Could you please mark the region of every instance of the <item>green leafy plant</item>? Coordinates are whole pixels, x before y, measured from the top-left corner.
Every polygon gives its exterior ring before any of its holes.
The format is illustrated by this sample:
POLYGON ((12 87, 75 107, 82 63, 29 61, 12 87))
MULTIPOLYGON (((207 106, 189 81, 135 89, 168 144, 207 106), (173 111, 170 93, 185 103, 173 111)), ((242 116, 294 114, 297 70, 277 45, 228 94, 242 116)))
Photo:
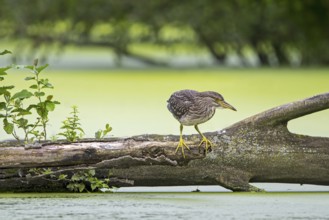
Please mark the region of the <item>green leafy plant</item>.
POLYGON ((104 130, 99 129, 96 133, 95 131, 95 138, 97 139, 101 139, 105 137, 108 133, 112 131, 112 126, 111 128, 109 124, 107 124, 106 123, 105 128, 104 130))
POLYGON ((46 175, 51 174, 54 172, 49 168, 30 168, 28 172, 32 175, 46 175))
POLYGON ((67 175, 65 174, 61 174, 58 176, 58 180, 67 180, 67 175))
POLYGON ((53 95, 46 95, 45 90, 48 89, 52 89, 54 88, 52 84, 50 83, 48 79, 44 78, 40 78, 40 75, 41 71, 48 67, 48 64, 45 65, 37 68, 38 60, 35 60, 34 65, 32 66, 28 66, 24 67, 27 68, 31 70, 34 76, 30 77, 26 77, 25 80, 33 82, 32 83, 32 84, 29 88, 33 90, 34 90, 33 95, 33 96, 37 98, 38 102, 36 105, 30 105, 29 108, 34 108, 36 111, 39 117, 37 118, 42 127, 42 132, 39 134, 46 140, 47 138, 47 125, 49 121, 49 120, 48 116, 49 112, 54 111, 56 105, 61 103, 57 101, 53 101, 53 95))
MULTIPOLYGON (((3 122, 3 128, 6 133, 14 136, 14 138, 20 141, 17 131, 22 130, 24 134, 24 139, 25 143, 31 143, 36 139, 38 140, 47 139, 47 127, 49 120, 48 116, 50 112, 54 111, 56 105, 61 104, 57 101, 53 101, 53 95, 46 95, 46 90, 54 88, 48 79, 39 77, 41 72, 49 66, 47 65, 38 67, 38 60, 35 60, 33 65, 29 66, 20 66, 14 65, 0 68, 0 81, 4 81, 8 70, 12 68, 29 70, 33 74, 25 78, 26 81, 31 82, 30 86, 17 92, 14 92, 15 85, 0 86, 0 118, 3 122)), ((74 192, 95 191, 103 189, 114 189, 109 187, 109 178, 99 179, 95 176, 96 170, 80 171, 74 174, 70 178, 65 174, 55 175, 54 171, 50 168, 33 168, 28 171, 26 177, 45 175, 45 178, 57 179, 55 180, 68 182, 67 189, 74 192)), ((58 134, 64 136, 67 140, 72 142, 82 138, 84 132, 79 121, 78 112, 77 106, 73 106, 69 117, 64 120, 61 129, 64 131, 58 134)), ((104 130, 100 129, 95 133, 95 137, 99 139, 103 138, 113 129, 107 123, 104 130)), ((11 53, 10 51, 4 50, 0 55, 11 53)), ((51 136, 54 142, 58 136, 51 136)))
POLYGON ((112 188, 109 185, 110 179, 108 178, 102 179, 98 179, 96 176, 95 178, 96 172, 94 169, 89 170, 79 171, 75 173, 69 179, 67 174, 61 174, 57 176, 51 168, 32 168, 28 170, 28 174, 30 177, 34 176, 45 175, 49 175, 50 178, 53 179, 61 181, 65 181, 67 183, 66 188, 71 191, 74 192, 90 192, 101 191, 101 189, 109 189, 110 192, 112 188))
POLYGON ((92 169, 93 170, 83 171, 79 171, 73 175, 70 179, 67 179, 67 175, 63 174, 62 174, 57 178, 60 180, 68 180, 69 182, 67 186, 65 187, 71 191, 75 192, 94 191, 106 188, 107 189, 109 189, 109 178, 107 178, 103 180, 101 180, 96 177, 95 178, 96 171, 92 169))
MULTIPOLYGON (((12 68, 29 70, 32 74, 24 79, 31 83, 28 88, 24 88, 17 92, 14 91, 15 87, 14 85, 4 85, 0 87, 0 118, 3 123, 3 129, 7 134, 12 135, 15 139, 19 141, 21 140, 18 134, 23 133, 24 137, 23 139, 26 144, 32 143, 36 140, 47 140, 47 126, 49 122, 49 113, 55 110, 56 105, 61 103, 53 100, 53 95, 46 94, 47 90, 54 88, 47 78, 41 78, 40 73, 49 66, 48 64, 38 67, 38 62, 37 58, 31 66, 14 65, 0 68, 0 81, 4 81, 6 75, 8 75, 6 71, 12 68)), ((84 134, 84 130, 82 129, 78 115, 78 110, 77 106, 73 106, 69 116, 62 123, 61 128, 62 132, 58 134, 60 136, 64 136, 68 141, 73 142, 82 138, 84 134)), ((107 123, 104 130, 100 128, 95 134, 95 139, 103 139, 108 133, 112 131, 112 127, 107 123)), ((10 54, 11 52, 5 49, 0 55, 10 54)), ((51 137, 51 141, 56 141, 58 136, 56 135, 51 137)))
POLYGON ((77 106, 72 106, 72 109, 71 116, 67 117, 68 118, 61 123, 63 124, 61 128, 61 129, 65 130, 57 135, 65 136, 66 140, 73 142, 78 140, 81 139, 84 134, 84 130, 81 128, 81 124, 79 123, 80 119, 78 116, 78 110, 77 106))
MULTIPOLYGON (((46 95, 46 89, 53 89, 53 86, 50 84, 48 79, 42 78, 41 79, 40 74, 44 69, 48 67, 48 64, 43 66, 38 67, 38 61, 37 58, 32 66, 19 66, 15 65, 8 67, 0 68, 0 81, 3 81, 5 76, 10 68, 23 69, 29 69, 33 76, 26 77, 25 80, 33 82, 28 89, 23 89, 17 93, 13 92, 14 86, 12 85, 0 87, 0 98, 3 97, 0 101, 0 118, 3 118, 3 128, 6 133, 12 135, 16 140, 21 141, 16 131, 21 129, 24 133, 24 141, 29 143, 35 140, 47 139, 47 125, 49 121, 49 112, 54 111, 56 105, 61 104, 57 101, 53 101, 53 95, 46 95), (33 104, 26 105, 27 100, 33 104), (26 117, 29 115, 36 116, 35 118, 31 117, 26 117), (36 102, 33 102, 32 98, 36 98, 36 102)), ((3 51, 0 55, 11 53, 8 51, 3 51)))

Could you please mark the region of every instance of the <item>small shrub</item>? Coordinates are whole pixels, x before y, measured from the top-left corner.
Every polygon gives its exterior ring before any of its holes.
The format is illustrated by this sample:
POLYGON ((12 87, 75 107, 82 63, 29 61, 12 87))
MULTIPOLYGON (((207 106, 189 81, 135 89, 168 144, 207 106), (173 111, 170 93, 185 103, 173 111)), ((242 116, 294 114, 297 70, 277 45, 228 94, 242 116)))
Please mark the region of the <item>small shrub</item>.
MULTIPOLYGON (((81 192, 88 191, 86 192, 93 191, 100 191, 100 189, 105 189, 103 188, 109 189, 109 178, 102 180, 98 179, 95 175, 96 174, 95 170, 91 169, 93 170, 83 171, 79 171, 72 176, 69 180, 69 185, 68 183, 67 187, 70 191, 77 192, 81 192)), ((67 175, 63 175, 58 178, 60 179, 66 179, 67 175)))
MULTIPOLYGON (((61 103, 53 100, 53 95, 47 95, 46 93, 48 89, 52 89, 54 88, 48 79, 39 77, 41 72, 48 67, 48 64, 38 67, 38 61, 37 58, 32 66, 20 66, 16 65, 0 68, 0 81, 4 81, 7 74, 6 71, 12 68, 30 70, 32 75, 24 79, 31 82, 30 86, 17 92, 14 92, 15 85, 0 86, 0 119, 2 119, 3 125, 3 129, 7 134, 12 135, 15 139, 19 141, 21 140, 18 134, 18 130, 22 130, 24 134, 24 141, 29 144, 35 140, 47 140, 47 127, 49 120, 49 112, 55 111, 55 106, 61 103), (28 102, 32 104, 26 104, 28 102)), ((0 55, 11 53, 7 50, 0 53, 0 55)))
POLYGON ((101 129, 96 132, 95 134, 95 138, 97 139, 101 139, 105 137, 108 133, 112 131, 112 126, 111 128, 109 124, 107 124, 106 123, 105 128, 106 129, 102 130, 101 129))
POLYGON ((63 130, 65 130, 57 135, 59 135, 64 136, 68 141, 73 142, 78 140, 82 138, 84 134, 84 132, 82 128, 81 129, 81 124, 79 123, 80 119, 78 116, 78 110, 77 106, 72 106, 72 109, 71 116, 67 117, 68 118, 61 123, 63 124, 61 128, 63 130))

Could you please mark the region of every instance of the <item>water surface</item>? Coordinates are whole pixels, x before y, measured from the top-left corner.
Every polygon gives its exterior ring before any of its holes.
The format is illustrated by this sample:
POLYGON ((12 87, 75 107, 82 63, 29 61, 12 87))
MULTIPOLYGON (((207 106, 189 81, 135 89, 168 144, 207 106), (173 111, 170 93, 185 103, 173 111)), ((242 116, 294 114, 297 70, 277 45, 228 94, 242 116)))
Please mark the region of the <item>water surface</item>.
POLYGON ((100 194, 0 194, 0 213, 1 219, 76 219, 80 220, 87 219, 200 219, 328 219, 329 213, 329 193, 316 193, 311 193, 122 193, 100 194))

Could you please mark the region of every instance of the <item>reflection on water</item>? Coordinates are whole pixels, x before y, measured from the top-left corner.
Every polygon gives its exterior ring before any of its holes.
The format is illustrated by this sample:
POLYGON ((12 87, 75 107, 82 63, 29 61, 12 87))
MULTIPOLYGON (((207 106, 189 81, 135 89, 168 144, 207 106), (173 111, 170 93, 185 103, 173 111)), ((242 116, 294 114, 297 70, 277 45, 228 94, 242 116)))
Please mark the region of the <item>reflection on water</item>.
POLYGON ((0 195, 0 219, 77 219, 81 220, 86 219, 179 219, 328 219, 329 213, 329 193, 115 193, 111 194, 4 194, 0 195))

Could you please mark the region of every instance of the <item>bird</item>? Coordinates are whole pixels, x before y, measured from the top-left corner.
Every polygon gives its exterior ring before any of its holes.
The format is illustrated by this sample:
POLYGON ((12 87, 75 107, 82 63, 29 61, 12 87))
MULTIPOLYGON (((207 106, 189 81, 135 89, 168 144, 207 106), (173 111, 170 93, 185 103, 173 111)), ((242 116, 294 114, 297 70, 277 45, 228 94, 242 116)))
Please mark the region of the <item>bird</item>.
POLYGON ((181 148, 182 155, 185 159, 184 148, 191 150, 184 141, 182 136, 183 130, 183 126, 194 126, 195 130, 198 132, 202 139, 199 145, 199 152, 203 143, 205 143, 205 153, 206 155, 209 148, 210 150, 213 145, 210 140, 205 137, 199 130, 198 125, 208 121, 213 117, 217 108, 223 108, 230 109, 234 111, 238 111, 234 107, 225 101, 222 95, 216 92, 212 91, 208 91, 200 92, 193 90, 186 89, 174 92, 167 101, 167 107, 174 117, 174 118, 178 120, 180 124, 180 138, 175 153, 181 148))

